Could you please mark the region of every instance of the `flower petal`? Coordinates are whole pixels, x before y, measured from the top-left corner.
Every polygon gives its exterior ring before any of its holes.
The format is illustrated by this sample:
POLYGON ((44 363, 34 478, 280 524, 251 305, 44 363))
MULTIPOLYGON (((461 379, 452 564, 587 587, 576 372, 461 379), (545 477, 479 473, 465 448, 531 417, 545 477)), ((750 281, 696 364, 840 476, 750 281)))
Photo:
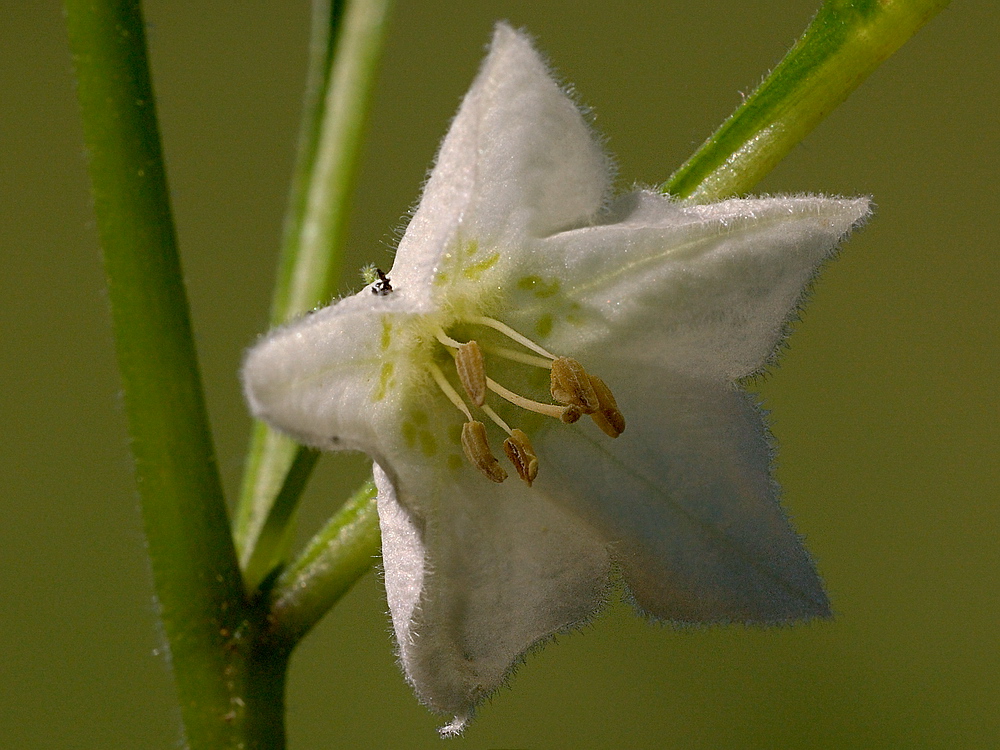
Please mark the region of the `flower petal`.
MULTIPOLYGON (((621 356, 691 373, 732 380, 750 375, 764 366, 785 334, 787 324, 819 266, 832 254, 838 242, 870 214, 870 202, 865 198, 781 197, 730 200, 708 205, 685 206, 653 193, 638 193, 618 202, 619 222, 564 232, 542 241, 546 247, 532 256, 540 278, 559 279, 565 292, 563 303, 573 310, 553 327, 547 345, 581 358, 612 345, 621 356)), ((512 301, 513 316, 532 317, 542 301, 552 308, 551 300, 512 301)))
POLYGON ((502 23, 496 26, 491 48, 442 145, 419 206, 399 246, 393 281, 403 285, 428 283, 437 271, 444 253, 452 252, 458 237, 474 238, 480 246, 517 248, 517 239, 525 235, 541 236, 586 222, 600 209, 609 185, 609 162, 574 104, 552 79, 544 62, 525 35, 502 23))
POLYGON ((375 468, 387 595, 404 671, 424 704, 456 717, 442 732, 448 734, 460 732, 476 706, 500 685, 524 652, 550 635, 586 620, 601 604, 607 583, 609 563, 605 546, 585 523, 556 507, 515 479, 495 486, 466 466, 436 477, 431 466, 406 465, 390 480, 391 467, 375 468))
POLYGON ((406 377, 404 370, 412 359, 411 347, 400 332, 419 306, 402 293, 381 297, 365 291, 269 332, 248 351, 242 371, 245 395, 252 414, 305 444, 327 450, 359 449, 377 457, 383 453, 377 437, 381 424, 398 422, 399 405, 393 385, 406 377))
POLYGON ((536 485, 589 522, 607 539, 638 606, 652 616, 682 623, 742 622, 747 623, 781 623, 799 619, 830 616, 828 602, 812 563, 777 502, 777 488, 770 475, 771 451, 762 417, 741 391, 648 367, 619 368, 614 390, 628 425, 623 435, 610 441, 591 424, 542 430, 534 439, 541 466, 536 485))

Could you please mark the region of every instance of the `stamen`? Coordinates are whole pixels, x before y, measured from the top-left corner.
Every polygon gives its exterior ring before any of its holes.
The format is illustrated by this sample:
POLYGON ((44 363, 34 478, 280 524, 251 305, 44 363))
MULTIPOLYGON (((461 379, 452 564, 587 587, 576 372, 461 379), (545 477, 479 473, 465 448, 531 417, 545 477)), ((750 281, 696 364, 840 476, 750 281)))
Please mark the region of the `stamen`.
POLYGON ((616 438, 625 430, 625 419, 617 407, 616 401, 610 389, 600 378, 590 375, 589 380, 598 399, 600 405, 598 410, 590 415, 597 426, 611 438, 616 438))
POLYGON ((484 423, 476 421, 469 421, 464 424, 461 439, 463 450, 468 460, 488 478, 493 482, 502 483, 507 477, 507 473, 492 454, 488 444, 484 423))
POLYGON ((459 395, 447 380, 438 366, 431 362, 429 366, 430 371, 436 382, 444 393, 461 412, 465 415, 468 420, 472 420, 471 412, 459 395))
POLYGON ((455 361, 456 369, 459 379, 473 403, 478 406, 484 406, 487 388, 486 383, 485 362, 481 351, 476 341, 472 340, 459 346, 455 354, 455 361))
POLYGON ((508 401, 520 407, 530 411, 559 419, 563 419, 564 414, 568 408, 552 404, 546 404, 523 397, 505 388, 487 376, 486 381, 489 389, 508 401))
POLYGON ((579 407, 585 413, 592 414, 600 409, 600 403, 592 385, 588 374, 580 363, 569 357, 559 357, 553 361, 552 366, 550 385, 550 391, 553 399, 561 403, 579 407))
POLYGON ((511 433, 509 438, 503 444, 506 455, 514 466, 519 476, 530 488, 538 472, 538 462, 537 457, 526 434, 519 429, 515 429, 511 433))
POLYGON ((484 344, 480 348, 491 354, 494 354, 502 358, 547 369, 551 369, 553 360, 511 349, 484 344))
POLYGON ((447 347, 455 349, 461 348, 462 344, 450 337, 440 328, 438 328, 435 335, 438 340, 447 347))
MULTIPOLYGON (((485 402, 488 389, 518 407, 571 424, 579 420, 583 414, 590 414, 596 425, 608 436, 616 438, 625 430, 625 421, 610 390, 604 381, 589 374, 577 360, 567 357, 557 357, 500 321, 482 316, 471 316, 465 322, 490 327, 535 353, 486 344, 481 347, 474 339, 461 344, 439 328, 435 333, 436 339, 453 353, 458 378, 471 401, 509 436, 503 443, 504 451, 520 477, 530 487, 537 476, 538 459, 527 435, 520 429, 513 429, 485 402), (550 393, 557 404, 538 402, 513 392, 486 376, 483 350, 509 360, 550 370, 550 393)), ((493 455, 488 442, 485 425, 473 419, 469 407, 436 364, 432 363, 428 366, 436 382, 446 396, 466 417, 461 436, 463 451, 470 462, 490 480, 499 483, 507 479, 507 473, 493 455)))
POLYGON ((535 352, 551 360, 557 359, 556 357, 537 344, 508 326, 501 322, 492 318, 481 316, 471 316, 466 321, 470 323, 483 325, 494 329, 535 352))
POLYGON ((560 417, 561 421, 567 424, 572 424, 579 420, 583 413, 583 412, 577 405, 571 405, 564 407, 560 417))
POLYGON ((482 409, 492 421, 509 435, 511 434, 512 430, 502 418, 490 407, 484 404, 482 409))

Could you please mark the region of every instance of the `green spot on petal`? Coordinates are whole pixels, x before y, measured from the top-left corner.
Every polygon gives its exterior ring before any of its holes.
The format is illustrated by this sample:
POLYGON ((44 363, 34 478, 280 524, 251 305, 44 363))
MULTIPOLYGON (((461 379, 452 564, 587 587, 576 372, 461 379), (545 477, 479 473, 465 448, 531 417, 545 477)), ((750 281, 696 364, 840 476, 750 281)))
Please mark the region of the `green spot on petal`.
POLYGON ((419 430, 418 436, 422 453, 427 457, 433 457, 437 452, 437 445, 433 433, 427 430, 419 430))
POLYGON ((462 457, 457 454, 449 454, 447 458, 447 465, 450 470, 455 471, 459 471, 463 466, 463 461, 462 457))
POLYGON ((560 287, 560 283, 558 279, 554 279, 550 282, 546 283, 542 277, 535 275, 531 275, 520 278, 517 283, 517 286, 520 290, 533 292, 537 298, 547 298, 553 296, 559 292, 560 287))
POLYGON ((391 332, 392 326, 387 317, 383 317, 382 322, 382 330, 380 344, 382 350, 387 350, 391 342, 391 332))
POLYGON ((544 314, 537 320, 535 327, 536 332, 539 337, 546 337, 551 333, 553 326, 553 317, 549 314, 544 314))
POLYGON ((388 361, 383 363, 380 373, 378 388, 374 397, 374 401, 380 401, 386 396, 394 369, 394 362, 388 361))
POLYGON ((416 447, 417 433, 416 427, 410 422, 403 422, 401 430, 403 438, 408 448, 412 449, 416 447))
POLYGON ((463 268, 463 274, 468 280, 476 281, 480 279, 483 273, 496 264, 499 259, 499 253, 494 253, 480 261, 471 264, 463 268))

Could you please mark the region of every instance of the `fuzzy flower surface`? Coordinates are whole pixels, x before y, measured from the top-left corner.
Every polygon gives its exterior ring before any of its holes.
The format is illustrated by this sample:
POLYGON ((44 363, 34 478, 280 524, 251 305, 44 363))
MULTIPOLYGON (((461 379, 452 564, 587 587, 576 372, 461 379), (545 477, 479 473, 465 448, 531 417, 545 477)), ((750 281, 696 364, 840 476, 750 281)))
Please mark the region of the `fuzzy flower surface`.
POLYGON ((362 291, 268 334, 250 350, 242 374, 253 414, 311 447, 365 451, 374 461, 387 596, 403 671, 424 704, 453 718, 441 733, 457 734, 531 647, 592 617, 607 597, 613 570, 641 614, 676 623, 782 623, 830 615, 828 601, 810 558, 780 507, 771 469, 772 449, 762 415, 738 384, 770 362, 815 273, 849 231, 869 216, 869 200, 815 196, 738 199, 690 206, 645 189, 612 198, 610 162, 580 113, 525 36, 501 23, 486 59, 445 138, 419 204, 398 247, 393 267, 362 291))

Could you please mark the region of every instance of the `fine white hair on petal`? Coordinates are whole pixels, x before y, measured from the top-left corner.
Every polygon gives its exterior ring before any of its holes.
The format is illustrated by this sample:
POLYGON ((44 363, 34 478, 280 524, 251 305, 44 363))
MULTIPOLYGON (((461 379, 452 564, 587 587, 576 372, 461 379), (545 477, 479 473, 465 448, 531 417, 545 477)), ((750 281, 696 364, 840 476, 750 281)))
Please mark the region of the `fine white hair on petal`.
POLYGON ((610 183, 610 162, 578 110, 550 76, 546 65, 525 35, 500 22, 496 28, 491 47, 442 144, 419 205, 399 245, 392 273, 402 285, 426 283, 438 272, 444 255, 454 251, 454 243, 464 237, 475 239, 480 245, 503 246, 527 236, 536 237, 589 222, 603 205, 610 183))
POLYGON ((407 511, 398 503, 390 478, 378 464, 373 463, 373 475, 378 492, 377 499, 382 545, 382 552, 385 570, 384 579, 388 603, 398 644, 411 644, 411 634, 407 626, 413 619, 423 586, 426 555, 419 532, 407 511))
POLYGON ((457 736, 463 732, 473 717, 471 713, 453 717, 455 718, 451 721, 438 729, 440 735, 445 738, 457 736))
POLYGON ((403 668, 421 699, 434 710, 468 719, 477 704, 502 684, 514 664, 535 644, 570 626, 586 621, 603 601, 610 571, 605 544, 585 522, 519 483, 491 484, 469 466, 455 473, 441 473, 434 467, 399 464, 393 476, 376 469, 383 540, 383 560, 387 594, 403 668))
MULTIPOLYGON (((607 350, 612 341, 617 354, 688 373, 729 381, 752 375, 765 365, 779 344, 809 282, 850 230, 864 221, 870 213, 870 201, 865 198, 847 199, 818 196, 741 199, 700 206, 687 206, 648 192, 620 200, 618 221, 557 234, 544 240, 544 248, 529 259, 539 277, 560 279, 577 319, 585 319, 589 325, 555 325, 544 344, 585 357, 607 350)), ((510 314, 516 325, 537 317, 541 300, 524 300, 510 314)))
POLYGON ((770 474, 771 448, 761 415, 743 394, 725 385, 633 363, 627 373, 615 377, 617 405, 630 417, 623 438, 609 442, 587 423, 566 430, 546 429, 536 436, 536 450, 547 460, 537 482, 543 491, 577 515, 587 519, 611 544, 610 548, 639 609, 659 619, 685 624, 727 623, 774 624, 830 616, 829 604, 813 564, 778 503, 778 492, 770 474))

